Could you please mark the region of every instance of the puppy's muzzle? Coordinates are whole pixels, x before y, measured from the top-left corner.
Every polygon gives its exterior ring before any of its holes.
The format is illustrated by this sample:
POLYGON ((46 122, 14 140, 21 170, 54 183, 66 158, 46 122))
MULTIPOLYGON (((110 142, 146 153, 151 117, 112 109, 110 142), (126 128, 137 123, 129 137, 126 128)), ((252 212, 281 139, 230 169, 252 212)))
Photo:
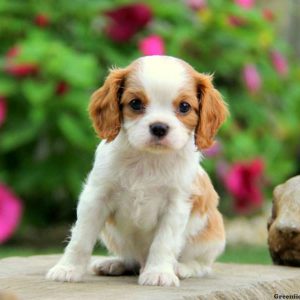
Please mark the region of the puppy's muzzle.
POLYGON ((169 130, 169 126, 166 124, 158 122, 154 123, 149 126, 150 132, 152 135, 160 139, 167 135, 167 134, 169 130))

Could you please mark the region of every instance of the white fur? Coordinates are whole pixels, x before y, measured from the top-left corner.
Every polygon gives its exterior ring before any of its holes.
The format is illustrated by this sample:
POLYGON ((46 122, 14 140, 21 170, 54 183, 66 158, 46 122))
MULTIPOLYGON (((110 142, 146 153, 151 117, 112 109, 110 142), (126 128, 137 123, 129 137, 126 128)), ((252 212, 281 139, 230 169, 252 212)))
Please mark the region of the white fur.
POLYGON ((208 219, 206 213, 204 216, 200 216, 197 214, 190 217, 187 225, 185 230, 186 234, 186 236, 192 237, 195 236, 201 231, 205 228, 208 219))
MULTIPOLYGON (((60 281, 80 281, 88 265, 94 245, 101 230, 103 243, 109 244, 109 239, 113 239, 117 245, 116 255, 120 258, 93 263, 94 270, 107 274, 119 274, 134 265, 139 265, 141 269, 139 284, 176 286, 180 283, 176 273, 183 278, 199 274, 199 270, 193 271, 186 265, 178 265, 179 254, 188 261, 189 250, 186 244, 187 237, 196 234, 206 226, 206 217, 190 220, 191 203, 187 200, 191 194, 193 182, 199 170, 200 155, 194 144, 194 133, 188 131, 177 118, 171 103, 182 87, 188 83, 188 77, 182 65, 175 58, 168 58, 148 57, 141 59, 138 77, 151 102, 143 118, 133 121, 125 119, 119 135, 110 143, 102 142, 97 149, 94 165, 81 194, 77 211, 77 221, 72 231, 72 237, 61 260, 47 273, 47 278, 60 281), (154 122, 164 122, 170 126, 170 131, 158 151, 151 143, 151 136, 149 132, 149 125, 154 122), (106 221, 110 214, 114 215, 115 225, 106 221)), ((205 246, 190 254, 194 260, 203 252, 207 253, 205 246)))
POLYGON ((160 102, 164 107, 169 107, 172 102, 167 99, 172 99, 176 97, 178 93, 186 84, 190 84, 187 72, 183 65, 184 64, 179 63, 179 60, 173 57, 161 56, 154 56, 150 57, 144 57, 140 59, 141 63, 137 75, 147 94, 151 98, 151 102, 153 101, 160 102))

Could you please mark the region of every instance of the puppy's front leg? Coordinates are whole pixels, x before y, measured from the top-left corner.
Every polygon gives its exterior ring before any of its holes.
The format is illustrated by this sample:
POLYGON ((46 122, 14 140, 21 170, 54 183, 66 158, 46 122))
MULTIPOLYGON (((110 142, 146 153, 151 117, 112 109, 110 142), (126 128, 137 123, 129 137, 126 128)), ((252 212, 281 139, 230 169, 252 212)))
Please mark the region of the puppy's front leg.
POLYGON ((72 281, 77 282, 82 280, 82 277, 86 271, 91 255, 94 246, 101 229, 108 216, 109 211, 105 203, 105 197, 104 188, 87 183, 82 193, 81 193, 77 210, 77 220, 75 225, 72 230, 71 240, 65 250, 64 254, 60 260, 47 274, 47 279, 59 281, 72 281))
POLYGON ((189 217, 190 209, 190 205, 187 201, 188 197, 181 195, 176 195, 170 202, 168 207, 166 207, 165 212, 160 221, 150 248, 146 264, 139 277, 139 284, 144 285, 178 286, 179 286, 179 280, 174 271, 174 268, 179 254, 184 242, 184 231, 189 217))

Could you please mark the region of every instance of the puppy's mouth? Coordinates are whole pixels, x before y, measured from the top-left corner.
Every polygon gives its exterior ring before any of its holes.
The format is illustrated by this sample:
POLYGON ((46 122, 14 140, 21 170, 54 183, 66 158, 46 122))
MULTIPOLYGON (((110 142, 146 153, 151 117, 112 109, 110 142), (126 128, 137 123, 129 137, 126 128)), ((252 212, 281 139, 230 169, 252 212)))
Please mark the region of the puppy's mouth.
POLYGON ((168 152, 173 149, 172 148, 169 141, 168 142, 167 138, 161 139, 153 138, 147 143, 146 147, 148 151, 153 152, 161 153, 162 152, 168 152))

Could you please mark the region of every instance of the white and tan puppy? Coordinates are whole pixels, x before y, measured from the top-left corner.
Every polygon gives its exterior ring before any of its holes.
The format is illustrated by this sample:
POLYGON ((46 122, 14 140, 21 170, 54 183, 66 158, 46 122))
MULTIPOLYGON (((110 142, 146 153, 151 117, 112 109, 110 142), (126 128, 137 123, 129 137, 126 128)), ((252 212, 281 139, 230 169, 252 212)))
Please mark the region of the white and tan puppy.
POLYGON ((93 94, 89 110, 96 131, 103 140, 97 148, 94 165, 88 177, 80 197, 77 212, 77 221, 72 230, 72 236, 62 258, 47 274, 47 278, 59 281, 81 281, 90 261, 92 250, 101 232, 101 239, 111 253, 118 257, 92 263, 92 268, 97 275, 119 275, 129 272, 139 271, 138 283, 144 285, 179 286, 179 278, 205 275, 209 272, 212 264, 218 255, 223 251, 225 244, 225 236, 222 218, 217 209, 218 197, 208 176, 199 164, 201 157, 200 151, 212 145, 214 136, 227 115, 227 108, 218 91, 213 87, 210 76, 198 73, 188 64, 177 58, 165 56, 151 56, 138 59, 124 69, 112 69, 103 86, 93 94))

